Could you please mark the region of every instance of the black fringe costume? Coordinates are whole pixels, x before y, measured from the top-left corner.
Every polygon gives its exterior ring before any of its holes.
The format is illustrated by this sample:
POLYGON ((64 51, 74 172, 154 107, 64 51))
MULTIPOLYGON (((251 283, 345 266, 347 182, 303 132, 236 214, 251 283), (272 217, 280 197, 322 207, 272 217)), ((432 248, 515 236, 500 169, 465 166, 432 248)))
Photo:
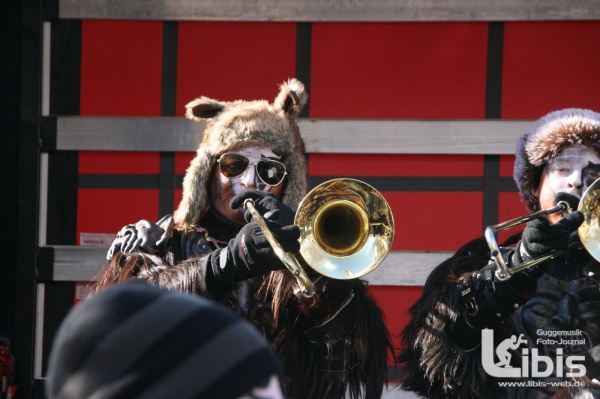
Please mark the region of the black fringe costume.
POLYGON ((296 209, 307 192, 307 162, 305 146, 296 121, 309 96, 300 80, 293 78, 280 85, 280 89, 272 104, 265 100, 243 101, 221 101, 201 96, 186 105, 188 119, 206 122, 201 142, 184 178, 182 199, 173 216, 175 228, 164 253, 159 256, 136 252, 129 254, 115 253, 101 272, 96 290, 131 278, 140 278, 165 288, 193 293, 214 299, 254 323, 273 344, 273 348, 283 360, 287 370, 286 393, 296 399, 380 398, 387 381, 387 360, 392 348, 382 312, 368 292, 366 283, 360 280, 344 281, 321 278, 316 285, 317 294, 308 301, 300 301, 293 293, 294 279, 288 271, 278 271, 236 284, 224 292, 214 293, 207 289, 206 275, 208 254, 216 250, 216 242, 208 236, 225 243, 234 238, 241 229, 211 208, 209 183, 221 154, 252 146, 268 148, 280 156, 287 172, 280 200, 291 209, 296 209), (200 227, 206 229, 206 235, 198 231, 200 227))
MULTIPOLYGON (((481 269, 489 262, 490 254, 486 241, 482 238, 467 243, 450 258, 435 268, 426 282, 422 296, 409 310, 411 320, 402 333, 402 348, 398 358, 400 365, 400 383, 403 388, 428 398, 586 398, 599 397, 600 391, 592 389, 545 387, 499 387, 498 381, 516 381, 512 379, 502 380, 489 376, 482 367, 481 341, 480 330, 474 330, 461 323, 465 307, 460 298, 459 285, 473 272, 481 269)), ((530 348, 538 348, 541 354, 554 356, 552 345, 536 345, 536 339, 545 335, 536 336, 537 328, 544 331, 581 328, 587 343, 582 347, 565 348, 565 355, 574 354, 587 356, 585 364, 589 375, 598 377, 598 358, 591 359, 590 355, 600 343, 600 293, 598 281, 584 278, 590 267, 598 267, 598 263, 592 259, 584 249, 578 248, 577 253, 569 255, 568 269, 565 264, 565 257, 560 257, 551 262, 547 270, 530 289, 525 303, 516 312, 494 328, 495 345, 514 334, 523 333, 528 339, 530 348), (561 325, 557 320, 561 305, 569 300, 577 310, 569 309, 572 320, 561 325), (544 314, 545 319, 540 321, 541 306, 554 309, 552 314, 544 314), (553 298, 549 298, 548 292, 559 293, 553 298)), ((513 351, 512 367, 521 367, 521 352, 513 351)), ((569 378, 551 377, 542 380, 574 382, 569 378)), ((511 243, 519 237, 512 237, 511 243)), ((519 381, 534 380, 527 378, 519 381)))
MULTIPOLYGON (((193 293, 214 299, 251 322, 267 337, 286 368, 285 394, 295 399, 337 399, 380 398, 388 380, 387 365, 388 355, 394 353, 382 311, 368 292, 366 281, 359 280, 337 280, 321 277, 316 285, 317 293, 307 303, 300 300, 292 293, 297 280, 287 271, 275 271, 263 277, 242 282, 216 297, 206 289, 204 277, 207 264, 205 255, 215 250, 214 241, 207 241, 203 234, 190 230, 186 233, 176 231, 169 243, 169 252, 161 257, 138 252, 130 254, 116 253, 100 272, 94 287, 94 292, 131 278, 139 278, 167 289, 193 293)), ((202 220, 212 237, 222 239, 234 236, 241 229, 212 210, 202 220)))

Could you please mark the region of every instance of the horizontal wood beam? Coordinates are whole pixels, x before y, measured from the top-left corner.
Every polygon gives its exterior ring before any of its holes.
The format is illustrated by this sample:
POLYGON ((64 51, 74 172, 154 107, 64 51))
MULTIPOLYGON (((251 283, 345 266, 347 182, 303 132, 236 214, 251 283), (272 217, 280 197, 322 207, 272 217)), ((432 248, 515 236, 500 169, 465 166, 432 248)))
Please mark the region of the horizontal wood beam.
MULTIPOLYGON (((106 261, 107 248, 90 246, 48 246, 42 247, 41 251, 48 254, 39 265, 39 274, 44 281, 93 281, 100 268, 106 261)), ((433 268, 452 254, 448 252, 430 252, 392 251, 378 268, 363 277, 369 284, 379 286, 422 286, 433 268)))
MULTIPOLYGON (((514 154, 518 137, 533 126, 533 121, 527 120, 420 120, 326 119, 299 119, 299 125, 308 153, 370 153, 411 154, 484 154, 489 155, 514 154)), ((98 117, 59 116, 46 118, 43 123, 42 148, 46 150, 134 151, 194 152, 201 138, 204 124, 177 117, 98 117)))
POLYGON ((423 21, 520 21, 581 20, 600 19, 600 9, 596 0, 502 0, 448 0, 444 1, 430 0, 325 0, 252 0, 118 0, 58 0, 59 17, 63 19, 100 19, 155 20, 240 21, 261 21, 270 22, 281 21, 304 22, 377 22, 423 21))

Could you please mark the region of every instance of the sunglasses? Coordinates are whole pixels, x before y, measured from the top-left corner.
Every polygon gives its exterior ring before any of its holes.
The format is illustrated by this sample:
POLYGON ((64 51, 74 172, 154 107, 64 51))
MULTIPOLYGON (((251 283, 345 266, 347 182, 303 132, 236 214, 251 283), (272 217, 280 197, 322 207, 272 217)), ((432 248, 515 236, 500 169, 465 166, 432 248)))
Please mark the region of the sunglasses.
POLYGON ((267 159, 262 159, 257 162, 251 162, 250 159, 243 155, 232 153, 224 153, 217 161, 219 164, 220 170, 223 175, 228 178, 236 178, 242 176, 251 164, 255 166, 256 173, 262 182, 269 186, 275 186, 282 182, 287 172, 284 164, 275 160, 267 159))

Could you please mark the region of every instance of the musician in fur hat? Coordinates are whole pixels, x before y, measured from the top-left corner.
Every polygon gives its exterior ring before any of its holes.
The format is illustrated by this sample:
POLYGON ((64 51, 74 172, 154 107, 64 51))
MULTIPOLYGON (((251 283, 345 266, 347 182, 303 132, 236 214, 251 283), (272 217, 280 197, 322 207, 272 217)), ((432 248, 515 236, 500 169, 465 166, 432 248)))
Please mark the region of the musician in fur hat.
POLYGON ((502 257, 509 269, 552 252, 552 259, 515 272, 506 281, 498 277, 488 244, 482 237, 466 244, 433 271, 425 284, 422 296, 410 309, 411 320, 402 333, 403 346, 398 359, 401 364, 401 383, 403 388, 431 398, 598 398, 600 349, 600 297, 597 262, 583 246, 577 232, 584 219, 582 212, 576 210, 583 193, 600 175, 600 113, 584 109, 563 109, 548 114, 537 121, 532 129, 518 140, 514 173, 514 178, 522 198, 531 212, 552 208, 563 201, 573 211, 552 213, 527 222, 523 232, 501 246, 502 257))
POLYGON ((291 253, 299 251, 299 228, 294 225, 295 210, 307 191, 307 170, 305 148, 296 120, 308 98, 302 82, 292 79, 282 84, 273 104, 264 100, 227 102, 201 97, 187 104, 187 118, 206 122, 202 141, 186 173, 183 184, 183 197, 173 217, 168 216, 155 223, 145 220, 123 227, 108 253, 109 261, 101 271, 94 291, 133 277, 171 289, 195 293, 218 301, 255 324, 269 340, 283 361, 286 372, 286 395, 300 399, 380 397, 387 382, 387 358, 392 348, 381 310, 369 294, 365 282, 360 280, 335 280, 324 277, 318 278, 315 295, 309 298, 295 295, 296 281, 276 255, 263 232, 242 204, 250 198, 283 249, 291 253))

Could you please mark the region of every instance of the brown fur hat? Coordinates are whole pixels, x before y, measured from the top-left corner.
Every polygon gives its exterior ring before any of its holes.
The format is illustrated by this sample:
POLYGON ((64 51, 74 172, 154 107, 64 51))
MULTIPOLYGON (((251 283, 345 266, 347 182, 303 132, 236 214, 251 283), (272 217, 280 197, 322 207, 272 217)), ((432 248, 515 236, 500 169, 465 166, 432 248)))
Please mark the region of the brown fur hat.
POLYGON ((521 195, 522 200, 527 203, 527 209, 531 211, 539 211, 539 202, 534 193, 538 186, 543 168, 561 151, 568 146, 581 145, 591 148, 600 154, 600 113, 585 109, 570 108, 551 112, 537 121, 532 129, 519 138, 517 145, 516 157, 513 176, 521 195))
POLYGON ((266 146, 282 156, 288 174, 283 184, 286 184, 281 200, 294 210, 306 194, 307 184, 307 169, 304 142, 300 135, 296 119, 306 103, 308 96, 302 83, 294 78, 280 85, 280 91, 272 104, 264 100, 223 102, 205 97, 200 97, 186 105, 188 118, 196 121, 207 120, 200 145, 195 156, 186 172, 183 183, 183 197, 174 216, 175 223, 181 226, 196 225, 209 205, 208 186, 216 160, 225 152, 252 146, 266 146))

